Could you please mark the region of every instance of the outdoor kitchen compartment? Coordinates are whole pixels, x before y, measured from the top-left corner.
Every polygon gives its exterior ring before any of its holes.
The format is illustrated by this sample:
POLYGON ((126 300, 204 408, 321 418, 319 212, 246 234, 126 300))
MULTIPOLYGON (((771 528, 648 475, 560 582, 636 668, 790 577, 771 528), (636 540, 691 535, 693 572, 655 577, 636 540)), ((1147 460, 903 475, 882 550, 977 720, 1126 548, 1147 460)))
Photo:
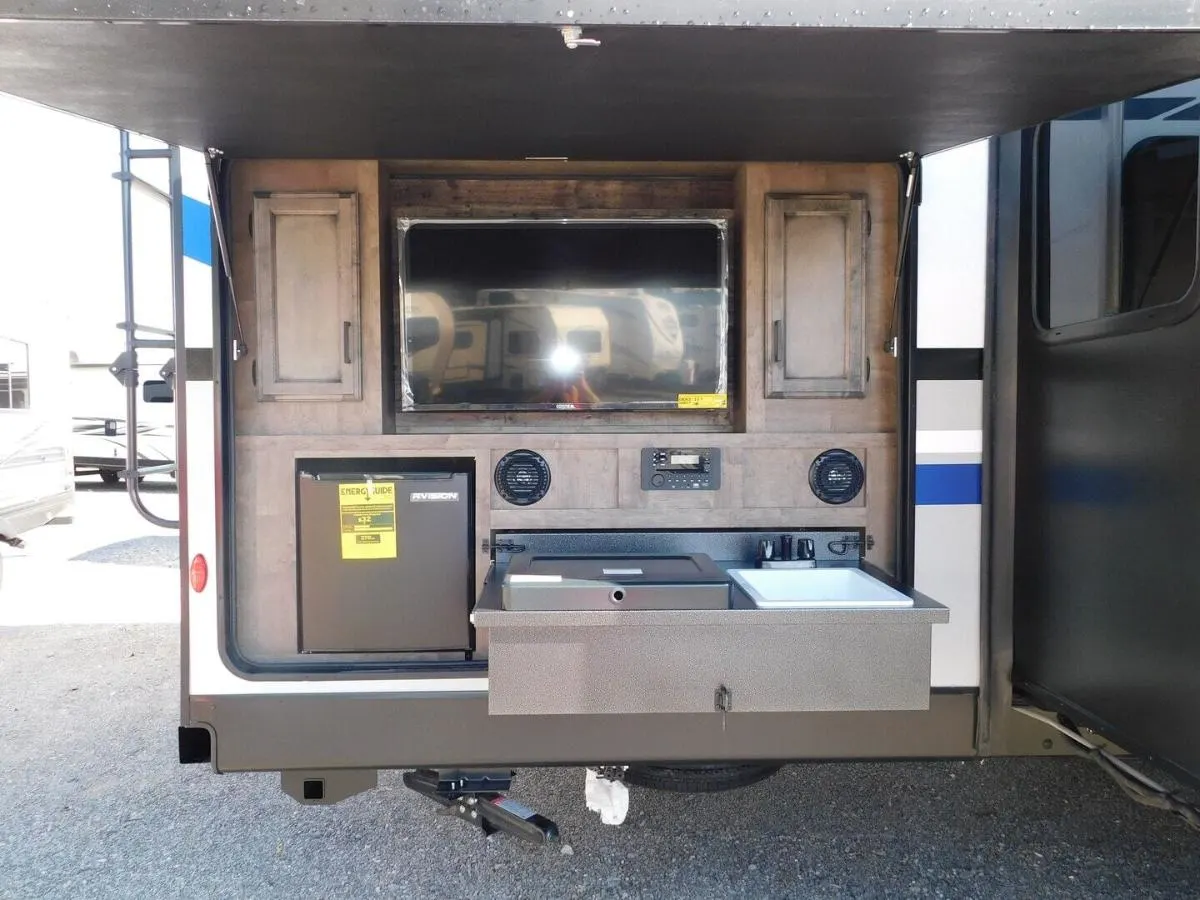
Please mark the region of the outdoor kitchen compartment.
MULTIPOLYGON (((825 582, 834 569, 880 595, 903 597, 907 605, 847 607, 845 603, 760 609, 735 583, 728 588, 729 605, 712 608, 692 603, 676 607, 620 608, 605 597, 587 599, 592 582, 580 578, 568 585, 566 573, 589 575, 602 568, 644 569, 646 559, 711 559, 743 566, 762 535, 754 531, 732 532, 506 533, 497 537, 500 544, 519 548, 510 554, 498 553, 473 614, 475 627, 487 630, 489 715, 578 715, 633 714, 919 710, 929 708, 932 626, 948 620, 949 610, 863 562, 854 549, 861 547, 861 534, 828 530, 799 532, 816 545, 818 570, 783 571, 791 578, 825 582), (504 596, 514 571, 531 579, 527 587, 547 590, 547 602, 574 605, 514 607, 504 596), (552 562, 539 568, 528 565, 539 557, 552 562)), ((804 601, 839 598, 823 583, 807 598, 799 587, 793 592, 804 601)))
POLYGON ((343 460, 338 470, 322 470, 321 461, 300 461, 298 474, 299 648, 302 652, 349 653, 449 653, 461 658, 472 648, 468 613, 473 596, 471 560, 472 496, 471 476, 452 460, 363 460, 376 466, 360 472, 347 471, 343 460), (424 471, 407 471, 418 464, 424 471))

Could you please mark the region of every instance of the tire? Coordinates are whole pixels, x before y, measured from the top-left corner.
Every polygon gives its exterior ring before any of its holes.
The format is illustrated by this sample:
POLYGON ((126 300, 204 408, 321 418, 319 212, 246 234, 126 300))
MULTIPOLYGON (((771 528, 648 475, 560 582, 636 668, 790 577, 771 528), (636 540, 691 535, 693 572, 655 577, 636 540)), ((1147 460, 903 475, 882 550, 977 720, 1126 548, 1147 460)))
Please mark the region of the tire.
POLYGON ((630 765, 625 774, 625 779, 628 783, 647 788, 682 793, 710 793, 746 787, 766 779, 779 771, 781 765, 763 764, 716 764, 712 765, 685 765, 671 766, 649 765, 630 765))
POLYGON ((107 485, 115 485, 120 482, 119 473, 109 470, 100 470, 99 475, 103 483, 107 485))

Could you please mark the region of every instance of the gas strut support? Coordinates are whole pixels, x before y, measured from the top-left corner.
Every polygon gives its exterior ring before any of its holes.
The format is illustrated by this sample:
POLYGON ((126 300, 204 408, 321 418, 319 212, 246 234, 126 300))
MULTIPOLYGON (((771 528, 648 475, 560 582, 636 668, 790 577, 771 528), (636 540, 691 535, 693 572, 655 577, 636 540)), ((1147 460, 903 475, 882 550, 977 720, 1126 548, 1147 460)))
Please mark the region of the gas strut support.
POLYGON ((485 835, 503 832, 536 844, 544 844, 559 838, 558 826, 551 820, 508 798, 505 794, 510 788, 514 775, 513 771, 472 771, 420 769, 403 775, 403 783, 410 789, 440 804, 443 808, 441 814, 453 816, 479 826, 485 835))

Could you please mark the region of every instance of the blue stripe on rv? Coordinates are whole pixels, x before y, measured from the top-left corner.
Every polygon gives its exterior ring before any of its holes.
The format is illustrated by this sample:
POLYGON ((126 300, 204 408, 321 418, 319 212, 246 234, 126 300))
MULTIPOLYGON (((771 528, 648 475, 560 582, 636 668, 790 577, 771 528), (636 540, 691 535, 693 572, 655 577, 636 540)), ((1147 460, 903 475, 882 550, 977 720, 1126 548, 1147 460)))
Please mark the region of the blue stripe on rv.
POLYGON ((915 499, 917 505, 979 505, 982 498, 982 464, 963 463, 959 464, 920 464, 916 466, 916 482, 915 499))
POLYGON ((212 265, 213 258, 212 249, 211 214, 209 205, 184 195, 182 204, 183 214, 183 253, 185 258, 191 259, 206 265, 212 265))

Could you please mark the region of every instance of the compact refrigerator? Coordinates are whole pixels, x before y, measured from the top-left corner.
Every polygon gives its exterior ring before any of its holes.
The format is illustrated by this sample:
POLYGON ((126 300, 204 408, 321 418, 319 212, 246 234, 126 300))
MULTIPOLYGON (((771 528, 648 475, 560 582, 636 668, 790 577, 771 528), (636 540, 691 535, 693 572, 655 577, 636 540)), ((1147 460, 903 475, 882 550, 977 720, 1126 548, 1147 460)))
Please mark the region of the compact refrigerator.
POLYGON ((473 599, 472 571, 472 502, 470 476, 464 472, 430 471, 397 473, 382 465, 377 473, 298 470, 298 547, 299 649, 304 653, 467 653, 471 648, 469 614, 473 599))

